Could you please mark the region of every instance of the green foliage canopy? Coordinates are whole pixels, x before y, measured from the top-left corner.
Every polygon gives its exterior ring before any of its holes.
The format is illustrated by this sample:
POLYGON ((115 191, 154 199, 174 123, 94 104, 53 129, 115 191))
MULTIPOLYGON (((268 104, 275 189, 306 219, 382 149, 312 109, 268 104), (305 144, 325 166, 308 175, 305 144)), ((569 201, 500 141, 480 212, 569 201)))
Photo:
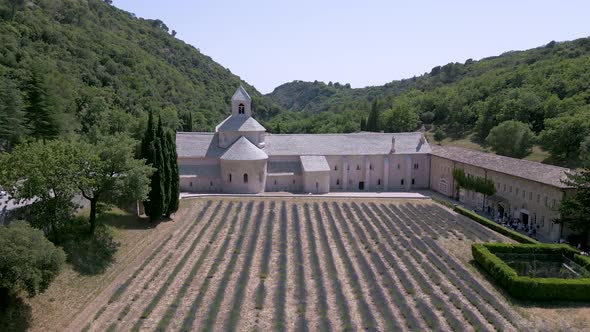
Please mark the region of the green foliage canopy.
POLYGON ((487 142, 497 154, 517 158, 523 158, 531 153, 533 144, 535 140, 535 135, 526 123, 510 120, 502 123, 492 129, 486 139, 487 142))

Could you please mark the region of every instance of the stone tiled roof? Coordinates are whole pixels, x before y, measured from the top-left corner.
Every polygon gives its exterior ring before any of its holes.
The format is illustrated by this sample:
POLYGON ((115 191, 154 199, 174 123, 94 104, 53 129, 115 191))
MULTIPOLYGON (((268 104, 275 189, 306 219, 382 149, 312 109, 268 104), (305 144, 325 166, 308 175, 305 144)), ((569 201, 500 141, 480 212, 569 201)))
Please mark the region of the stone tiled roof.
POLYGON ((187 165, 179 164, 179 171, 180 177, 202 176, 205 177, 220 177, 221 171, 219 165, 187 165))
POLYGON ((251 160, 261 160, 268 159, 268 155, 263 151, 252 143, 246 138, 242 136, 228 148, 224 154, 219 158, 222 160, 248 161, 251 160))
POLYGON ((431 154, 437 156, 459 162, 518 177, 549 185, 560 188, 567 188, 569 187, 560 181, 565 178, 565 174, 570 169, 524 160, 518 159, 456 147, 444 146, 433 146, 431 154))
MULTIPOLYGON (((263 150, 269 156, 332 155, 384 155, 391 153, 392 143, 392 138, 395 137, 395 154, 418 154, 431 152, 431 148, 427 141, 421 142, 422 133, 352 133, 350 134, 266 134, 265 139, 266 146, 263 150)), ((179 157, 219 157, 225 150, 218 147, 218 138, 216 133, 187 133, 179 132, 177 136, 177 149, 179 157)))
POLYGON ((177 153, 179 158, 204 158, 202 157, 219 158, 225 151, 225 149, 218 147, 218 136, 216 133, 204 132, 178 132, 176 135, 176 141, 177 153))
POLYGON ((301 174, 301 165, 299 161, 269 161, 267 165, 267 171, 270 175, 274 174, 289 175, 297 175, 301 174))
POLYGON ((266 129, 257 121, 254 118, 242 115, 231 115, 222 122, 216 127, 216 131, 266 131, 266 129))
POLYGON ((324 156, 301 156, 300 158, 302 167, 305 172, 313 172, 330 171, 330 168, 326 159, 324 156))
POLYGON ((251 101, 251 98, 242 85, 240 85, 232 97, 232 100, 247 101, 251 101))
POLYGON ((395 137, 395 154, 406 154, 427 153, 431 151, 429 144, 425 141, 421 143, 421 133, 351 133, 349 134, 266 134, 265 139, 266 143, 265 150, 270 156, 291 155, 381 155, 390 154, 392 147, 392 138, 395 137))

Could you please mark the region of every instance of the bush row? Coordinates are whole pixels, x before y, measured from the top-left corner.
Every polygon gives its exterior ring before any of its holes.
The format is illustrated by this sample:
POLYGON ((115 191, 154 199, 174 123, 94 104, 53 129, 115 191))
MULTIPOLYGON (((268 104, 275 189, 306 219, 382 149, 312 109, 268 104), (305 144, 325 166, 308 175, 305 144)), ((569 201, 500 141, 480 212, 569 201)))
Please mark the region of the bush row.
POLYGON ((507 228, 494 222, 493 221, 481 216, 478 214, 466 209, 459 206, 454 206, 454 210, 462 215, 466 216, 484 226, 491 229, 512 239, 520 243, 534 244, 538 244, 539 242, 527 236, 507 228))
POLYGON ((590 301, 590 278, 569 279, 551 278, 535 278, 520 276, 493 252, 538 253, 542 254, 557 253, 561 253, 573 257, 574 260, 582 265, 590 263, 590 259, 584 256, 578 255, 576 250, 565 245, 543 244, 533 246, 524 244, 520 245, 510 244, 472 244, 472 254, 477 263, 485 270, 503 287, 515 298, 527 300, 540 300, 544 301, 555 300, 590 301))

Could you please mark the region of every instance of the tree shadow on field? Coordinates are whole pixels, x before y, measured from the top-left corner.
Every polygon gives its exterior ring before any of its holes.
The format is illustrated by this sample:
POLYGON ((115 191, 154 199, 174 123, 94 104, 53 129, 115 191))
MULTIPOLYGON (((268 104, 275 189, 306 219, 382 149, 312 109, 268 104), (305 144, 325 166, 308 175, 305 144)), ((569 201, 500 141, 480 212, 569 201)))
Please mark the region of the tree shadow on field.
POLYGON ((174 220, 170 218, 163 218, 158 221, 151 221, 148 217, 142 216, 137 216, 133 214, 128 213, 118 209, 114 209, 109 211, 101 213, 99 217, 99 223, 105 225, 113 227, 117 229, 131 229, 142 230, 155 228, 161 223, 172 221, 174 220))
POLYGON ((13 331, 25 331, 29 329, 32 321, 32 307, 24 301, 21 297, 12 295, 4 295, 0 295, 0 331, 12 332, 13 331))
POLYGON ((113 232, 106 226, 99 224, 96 229, 93 235, 88 235, 89 227, 88 222, 76 220, 61 230, 62 240, 60 244, 64 250, 67 256, 67 260, 72 266, 74 270, 83 275, 94 275, 102 273, 114 262, 114 257, 118 249, 119 245, 114 239, 113 232))
POLYGON ((542 301, 522 300, 512 297, 504 288, 497 284, 497 283, 489 273, 479 266, 475 260, 470 260, 469 263, 473 268, 477 270, 482 277, 489 283, 490 283, 497 293, 501 294, 503 298, 511 304, 514 305, 526 308, 536 308, 534 307, 559 309, 566 308, 585 308, 590 307, 590 302, 574 301, 542 301))

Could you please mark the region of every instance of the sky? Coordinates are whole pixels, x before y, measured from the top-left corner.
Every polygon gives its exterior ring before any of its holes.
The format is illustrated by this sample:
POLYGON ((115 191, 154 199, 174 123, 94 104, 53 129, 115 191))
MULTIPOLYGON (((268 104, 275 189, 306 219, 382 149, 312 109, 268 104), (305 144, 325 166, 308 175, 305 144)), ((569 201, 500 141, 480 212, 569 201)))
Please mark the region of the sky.
POLYGON ((588 14, 590 10, 590 1, 582 0, 544 1, 516 0, 509 1, 399 0, 354 1, 312 0, 239 1, 219 0, 114 0, 113 5, 144 18, 160 19, 172 30, 176 30, 178 38, 192 45, 264 93, 268 93, 281 84, 295 80, 349 83, 355 88, 376 85, 423 74, 438 65, 497 55, 510 50, 522 50, 543 45, 553 40, 562 41, 589 36, 588 14))

